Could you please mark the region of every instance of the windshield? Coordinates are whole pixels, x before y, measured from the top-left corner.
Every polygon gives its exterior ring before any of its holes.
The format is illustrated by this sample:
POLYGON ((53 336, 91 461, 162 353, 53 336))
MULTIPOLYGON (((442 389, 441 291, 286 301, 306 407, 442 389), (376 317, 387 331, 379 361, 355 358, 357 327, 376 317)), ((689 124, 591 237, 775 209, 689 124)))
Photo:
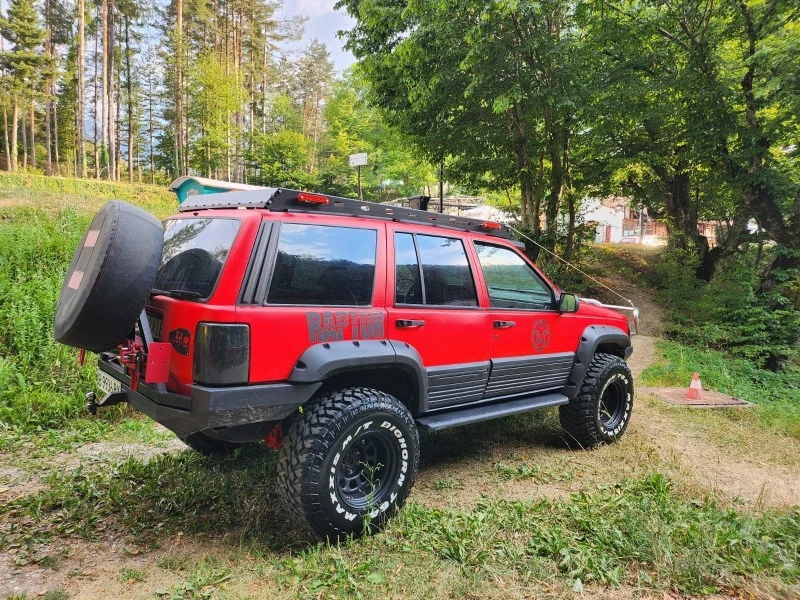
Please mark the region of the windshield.
POLYGON ((163 251, 154 288, 155 293, 161 292, 183 298, 207 299, 213 291, 220 273, 240 227, 240 221, 235 219, 207 218, 209 219, 178 219, 165 221, 165 227, 163 251))

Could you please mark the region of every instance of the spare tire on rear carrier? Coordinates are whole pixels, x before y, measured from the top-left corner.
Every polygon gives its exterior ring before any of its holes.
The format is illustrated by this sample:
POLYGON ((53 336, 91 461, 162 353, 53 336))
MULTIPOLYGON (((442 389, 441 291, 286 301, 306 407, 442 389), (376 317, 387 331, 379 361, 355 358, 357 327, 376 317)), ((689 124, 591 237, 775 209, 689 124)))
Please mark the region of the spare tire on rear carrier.
POLYGON ((67 345, 96 352, 113 350, 128 337, 143 309, 156 278, 163 247, 163 226, 157 218, 144 210, 125 202, 113 200, 107 203, 96 214, 73 257, 60 292, 55 315, 54 332, 56 341, 67 345))

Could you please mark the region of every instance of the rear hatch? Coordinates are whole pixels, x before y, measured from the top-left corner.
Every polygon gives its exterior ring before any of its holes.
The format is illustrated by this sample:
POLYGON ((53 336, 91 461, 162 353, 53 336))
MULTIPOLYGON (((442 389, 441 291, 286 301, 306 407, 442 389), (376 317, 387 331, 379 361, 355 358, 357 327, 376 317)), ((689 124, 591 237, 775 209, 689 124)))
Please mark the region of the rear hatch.
POLYGON ((225 266, 229 263, 243 224, 240 218, 216 214, 212 217, 196 216, 181 216, 164 221, 164 246, 156 280, 145 310, 154 341, 170 342, 172 349, 168 390, 180 393, 188 393, 188 386, 194 379, 193 355, 198 332, 203 333, 206 328, 200 323, 235 323, 235 291, 232 300, 229 293, 223 293, 222 286, 231 287, 224 282, 237 281, 235 274, 227 276, 225 266))

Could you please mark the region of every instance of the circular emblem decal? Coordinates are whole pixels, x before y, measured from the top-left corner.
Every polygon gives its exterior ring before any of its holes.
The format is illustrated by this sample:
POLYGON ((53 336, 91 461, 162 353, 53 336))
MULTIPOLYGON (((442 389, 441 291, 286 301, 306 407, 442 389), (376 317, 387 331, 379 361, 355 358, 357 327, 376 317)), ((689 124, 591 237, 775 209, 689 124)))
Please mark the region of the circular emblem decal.
POLYGON ((537 351, 542 351, 549 345, 550 339, 550 330, 549 326, 545 320, 541 319, 534 322, 531 337, 533 348, 537 351))

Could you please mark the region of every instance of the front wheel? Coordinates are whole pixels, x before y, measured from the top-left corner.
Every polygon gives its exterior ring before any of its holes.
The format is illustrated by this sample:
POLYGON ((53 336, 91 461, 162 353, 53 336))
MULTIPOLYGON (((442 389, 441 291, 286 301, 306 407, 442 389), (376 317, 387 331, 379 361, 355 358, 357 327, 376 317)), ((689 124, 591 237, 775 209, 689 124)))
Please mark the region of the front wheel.
POLYGON ((561 426, 569 436, 584 448, 613 443, 622 436, 629 423, 632 414, 634 390, 632 373, 624 360, 614 355, 599 353, 593 356, 578 395, 566 405, 559 408, 561 426))
POLYGON ((348 535, 376 532, 404 503, 416 478, 419 455, 418 434, 413 419, 405 406, 392 396, 370 388, 350 388, 319 396, 303 407, 303 411, 284 424, 287 431, 281 451, 278 469, 278 484, 288 509, 304 527, 324 539, 339 540, 348 535))

